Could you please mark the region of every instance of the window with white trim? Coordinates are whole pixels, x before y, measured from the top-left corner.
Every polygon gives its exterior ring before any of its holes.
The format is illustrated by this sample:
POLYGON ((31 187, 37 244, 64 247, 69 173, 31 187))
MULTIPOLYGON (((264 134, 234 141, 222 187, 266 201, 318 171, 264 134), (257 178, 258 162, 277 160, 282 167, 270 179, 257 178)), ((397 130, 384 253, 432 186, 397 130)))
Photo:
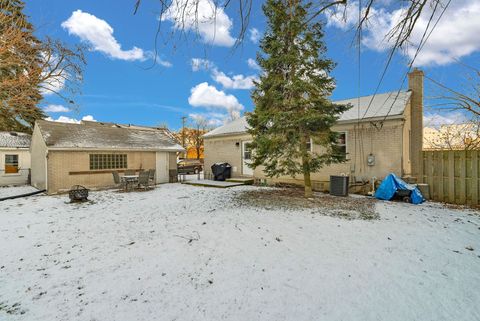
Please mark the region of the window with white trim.
POLYGON ((308 152, 313 152, 313 141, 311 138, 307 141, 306 146, 306 148, 308 152))
POLYGON ((5 156, 5 164, 4 168, 5 174, 15 174, 19 172, 19 155, 17 154, 8 154, 6 155, 5 156))
POLYGON ((347 133, 345 132, 337 132, 337 138, 336 143, 337 149, 344 160, 348 159, 347 158, 347 133))

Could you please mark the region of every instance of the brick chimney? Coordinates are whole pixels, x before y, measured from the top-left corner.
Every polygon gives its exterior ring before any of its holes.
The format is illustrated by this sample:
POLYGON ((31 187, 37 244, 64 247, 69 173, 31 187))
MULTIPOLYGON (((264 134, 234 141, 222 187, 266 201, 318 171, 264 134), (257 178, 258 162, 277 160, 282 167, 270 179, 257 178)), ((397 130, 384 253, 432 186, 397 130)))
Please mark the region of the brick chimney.
POLYGON ((410 151, 411 167, 412 176, 417 178, 417 182, 422 180, 419 176, 422 163, 423 135, 423 108, 424 74, 422 70, 416 68, 408 74, 408 86, 411 93, 410 107, 411 117, 410 151))

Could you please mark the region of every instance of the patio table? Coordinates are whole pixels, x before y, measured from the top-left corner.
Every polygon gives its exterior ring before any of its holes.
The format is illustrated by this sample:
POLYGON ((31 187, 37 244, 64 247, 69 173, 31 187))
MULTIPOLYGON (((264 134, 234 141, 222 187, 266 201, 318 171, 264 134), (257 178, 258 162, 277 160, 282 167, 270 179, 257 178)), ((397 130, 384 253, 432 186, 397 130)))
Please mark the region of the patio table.
POLYGON ((133 185, 138 182, 139 175, 125 175, 120 178, 125 182, 125 191, 128 191, 129 189, 129 185, 133 185))

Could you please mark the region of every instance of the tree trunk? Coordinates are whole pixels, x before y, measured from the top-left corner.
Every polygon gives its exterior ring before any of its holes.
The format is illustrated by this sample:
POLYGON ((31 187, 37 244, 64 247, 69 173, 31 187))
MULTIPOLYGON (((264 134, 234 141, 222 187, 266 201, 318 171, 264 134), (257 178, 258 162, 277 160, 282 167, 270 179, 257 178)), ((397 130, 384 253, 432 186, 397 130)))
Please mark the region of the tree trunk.
POLYGON ((304 179, 304 185, 305 197, 308 198, 312 198, 313 196, 310 172, 309 159, 307 148, 307 142, 309 138, 305 136, 301 138, 301 146, 300 146, 302 153, 302 164, 304 179))
POLYGON ((305 172, 304 175, 304 185, 305 197, 308 198, 312 198, 313 196, 312 186, 311 181, 310 172, 305 172))

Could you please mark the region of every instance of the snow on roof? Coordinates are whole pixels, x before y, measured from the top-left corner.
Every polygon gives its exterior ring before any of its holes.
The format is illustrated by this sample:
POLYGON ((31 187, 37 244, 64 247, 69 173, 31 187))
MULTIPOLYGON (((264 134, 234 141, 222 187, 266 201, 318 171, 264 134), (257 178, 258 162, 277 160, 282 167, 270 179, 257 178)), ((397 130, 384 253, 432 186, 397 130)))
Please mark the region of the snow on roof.
POLYGON ((245 116, 226 124, 211 131, 205 134, 204 137, 209 137, 216 136, 227 135, 246 132, 248 125, 245 116))
POLYGON ((88 121, 82 120, 81 123, 86 125, 95 126, 106 126, 122 128, 138 129, 154 131, 161 131, 176 142, 179 143, 177 138, 168 128, 164 127, 157 127, 145 126, 130 124, 121 124, 109 122, 88 121))
POLYGON ((29 148, 30 146, 31 139, 31 135, 25 133, 17 132, 0 132, 0 148, 29 148))
MULTIPOLYGON (((375 95, 371 104, 369 103, 374 95, 337 101, 333 103, 342 104, 350 104, 353 106, 339 117, 339 122, 356 122, 360 116, 361 121, 368 121, 372 118, 382 117, 381 118, 402 115, 409 100, 411 95, 411 91, 403 91, 399 92, 394 92, 379 94, 375 95)), ((204 135, 206 138, 218 136, 240 134, 245 133, 249 127, 245 116, 240 118, 215 129, 204 135)))
POLYGON ((91 149, 109 149, 154 150, 179 151, 185 150, 163 130, 146 129, 127 127, 110 123, 103 123, 91 124, 91 122, 78 124, 72 123, 64 123, 41 120, 36 123, 45 142, 49 148, 68 148, 91 149))

